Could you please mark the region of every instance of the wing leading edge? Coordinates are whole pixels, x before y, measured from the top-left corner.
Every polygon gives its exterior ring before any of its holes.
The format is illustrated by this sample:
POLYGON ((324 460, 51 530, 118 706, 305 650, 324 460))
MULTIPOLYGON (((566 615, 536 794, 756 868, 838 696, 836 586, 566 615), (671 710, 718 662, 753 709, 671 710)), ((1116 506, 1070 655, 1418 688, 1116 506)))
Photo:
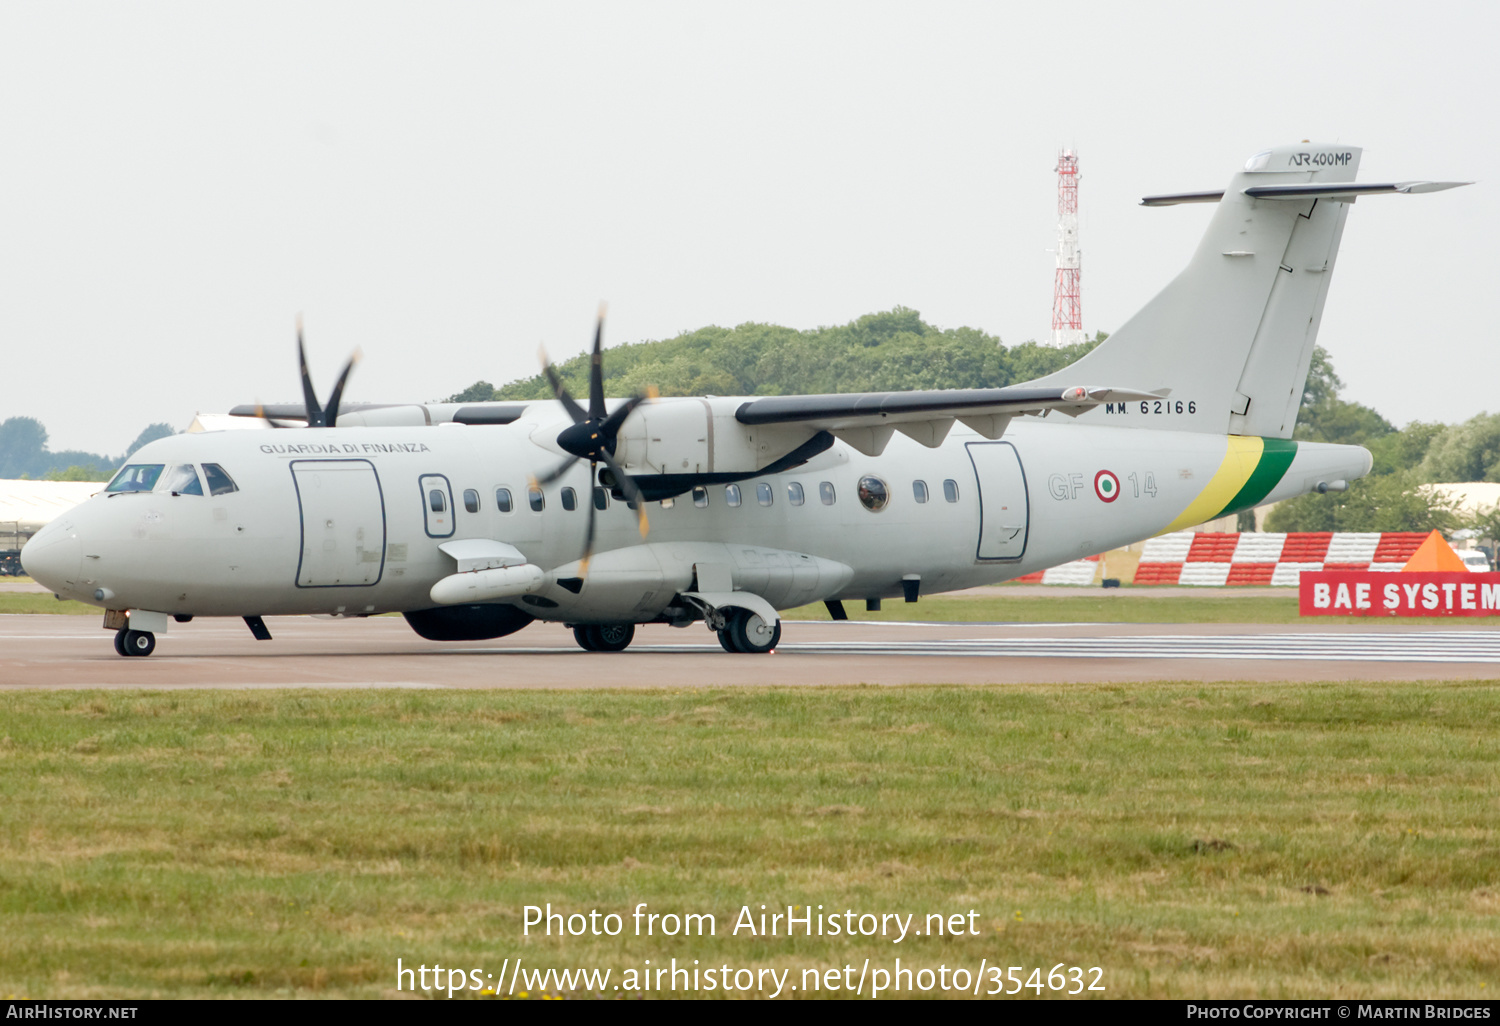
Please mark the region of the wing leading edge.
POLYGON ((1109 387, 1074 387, 1063 389, 1018 386, 999 388, 764 397, 742 403, 735 412, 736 421, 746 425, 796 424, 829 432, 867 455, 880 455, 896 430, 931 448, 940 445, 956 420, 990 439, 999 438, 1012 418, 1018 415, 1045 415, 1055 409, 1073 417, 1105 403, 1161 399, 1170 389, 1151 392, 1109 387))

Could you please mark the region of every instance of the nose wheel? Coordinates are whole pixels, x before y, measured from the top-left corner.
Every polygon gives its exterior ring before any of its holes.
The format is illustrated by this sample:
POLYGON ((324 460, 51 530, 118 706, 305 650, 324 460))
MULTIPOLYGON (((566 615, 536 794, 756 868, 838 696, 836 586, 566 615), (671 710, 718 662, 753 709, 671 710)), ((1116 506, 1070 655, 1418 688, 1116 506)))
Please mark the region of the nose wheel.
POLYGON ((146 631, 138 631, 127 629, 121 629, 116 634, 114 640, 115 651, 120 655, 128 657, 133 656, 140 657, 149 656, 154 651, 155 643, 155 638, 153 633, 146 631))

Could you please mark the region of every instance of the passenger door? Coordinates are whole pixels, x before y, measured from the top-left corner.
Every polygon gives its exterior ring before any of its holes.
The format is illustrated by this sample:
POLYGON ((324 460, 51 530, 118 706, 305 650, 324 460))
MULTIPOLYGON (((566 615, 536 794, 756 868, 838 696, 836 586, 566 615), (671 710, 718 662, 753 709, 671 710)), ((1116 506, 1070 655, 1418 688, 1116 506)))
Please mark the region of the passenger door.
POLYGON ((981 518, 977 554, 978 559, 1019 559, 1025 552, 1029 525, 1029 504, 1024 473, 1015 447, 1007 442, 974 442, 966 445, 979 485, 981 518))
POLYGON ((298 587, 331 587, 370 586, 378 583, 383 573, 386 538, 385 513, 382 490, 373 464, 367 460, 298 460, 290 463, 301 514, 301 546, 296 582, 298 587))

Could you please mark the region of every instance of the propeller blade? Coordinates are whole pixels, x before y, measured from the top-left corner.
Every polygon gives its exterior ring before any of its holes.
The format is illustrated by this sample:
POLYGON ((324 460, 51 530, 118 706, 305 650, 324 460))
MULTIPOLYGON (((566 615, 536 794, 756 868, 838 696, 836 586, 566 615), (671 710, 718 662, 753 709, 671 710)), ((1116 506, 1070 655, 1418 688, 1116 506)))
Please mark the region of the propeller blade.
POLYGON ((562 404, 576 424, 588 419, 588 415, 567 392, 546 355, 545 350, 539 350, 539 356, 542 362, 544 373, 552 387, 557 400, 562 404))
POLYGON ((615 461, 608 451, 601 449, 599 455, 613 474, 618 488, 633 507, 637 517, 640 534, 643 539, 648 535, 649 525, 640 491, 631 478, 615 461))
POLYGON ((347 380, 356 363, 362 358, 361 350, 356 349, 345 365, 331 393, 324 411, 325 426, 332 427, 336 426, 337 419, 341 397, 347 380))
POLYGON ((578 576, 583 579, 587 578, 589 564, 594 552, 596 524, 595 482, 597 463, 591 462, 590 468, 589 485, 587 492, 588 514, 585 545, 584 553, 580 561, 578 576))
POLYGON ((297 327, 297 337, 300 372, 306 410, 308 427, 325 427, 324 413, 318 402, 311 379, 306 358, 301 319, 299 315, 297 327))
POLYGON ((567 459, 552 471, 540 478, 532 478, 530 482, 532 488, 553 483, 566 474, 578 461, 578 457, 574 456, 567 459))
POLYGON ((589 374, 589 419, 602 420, 606 415, 604 391, 602 376, 602 332, 606 308, 605 304, 601 303, 597 321, 589 374))
POLYGON ((647 396, 638 394, 629 399, 608 416, 601 426, 600 433, 607 441, 609 447, 613 449, 615 439, 624 422, 638 405, 646 401, 647 396))

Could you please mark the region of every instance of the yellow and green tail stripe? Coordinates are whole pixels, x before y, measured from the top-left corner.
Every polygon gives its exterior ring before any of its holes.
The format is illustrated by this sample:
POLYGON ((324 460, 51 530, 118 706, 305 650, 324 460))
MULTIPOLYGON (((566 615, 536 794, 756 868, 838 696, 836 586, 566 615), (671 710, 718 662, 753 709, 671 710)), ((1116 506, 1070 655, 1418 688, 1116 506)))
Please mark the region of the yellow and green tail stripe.
POLYGON ((1231 436, 1221 466, 1205 488, 1162 533, 1169 533, 1253 507, 1262 500, 1283 477, 1294 459, 1297 449, 1296 441, 1255 436, 1231 436))

